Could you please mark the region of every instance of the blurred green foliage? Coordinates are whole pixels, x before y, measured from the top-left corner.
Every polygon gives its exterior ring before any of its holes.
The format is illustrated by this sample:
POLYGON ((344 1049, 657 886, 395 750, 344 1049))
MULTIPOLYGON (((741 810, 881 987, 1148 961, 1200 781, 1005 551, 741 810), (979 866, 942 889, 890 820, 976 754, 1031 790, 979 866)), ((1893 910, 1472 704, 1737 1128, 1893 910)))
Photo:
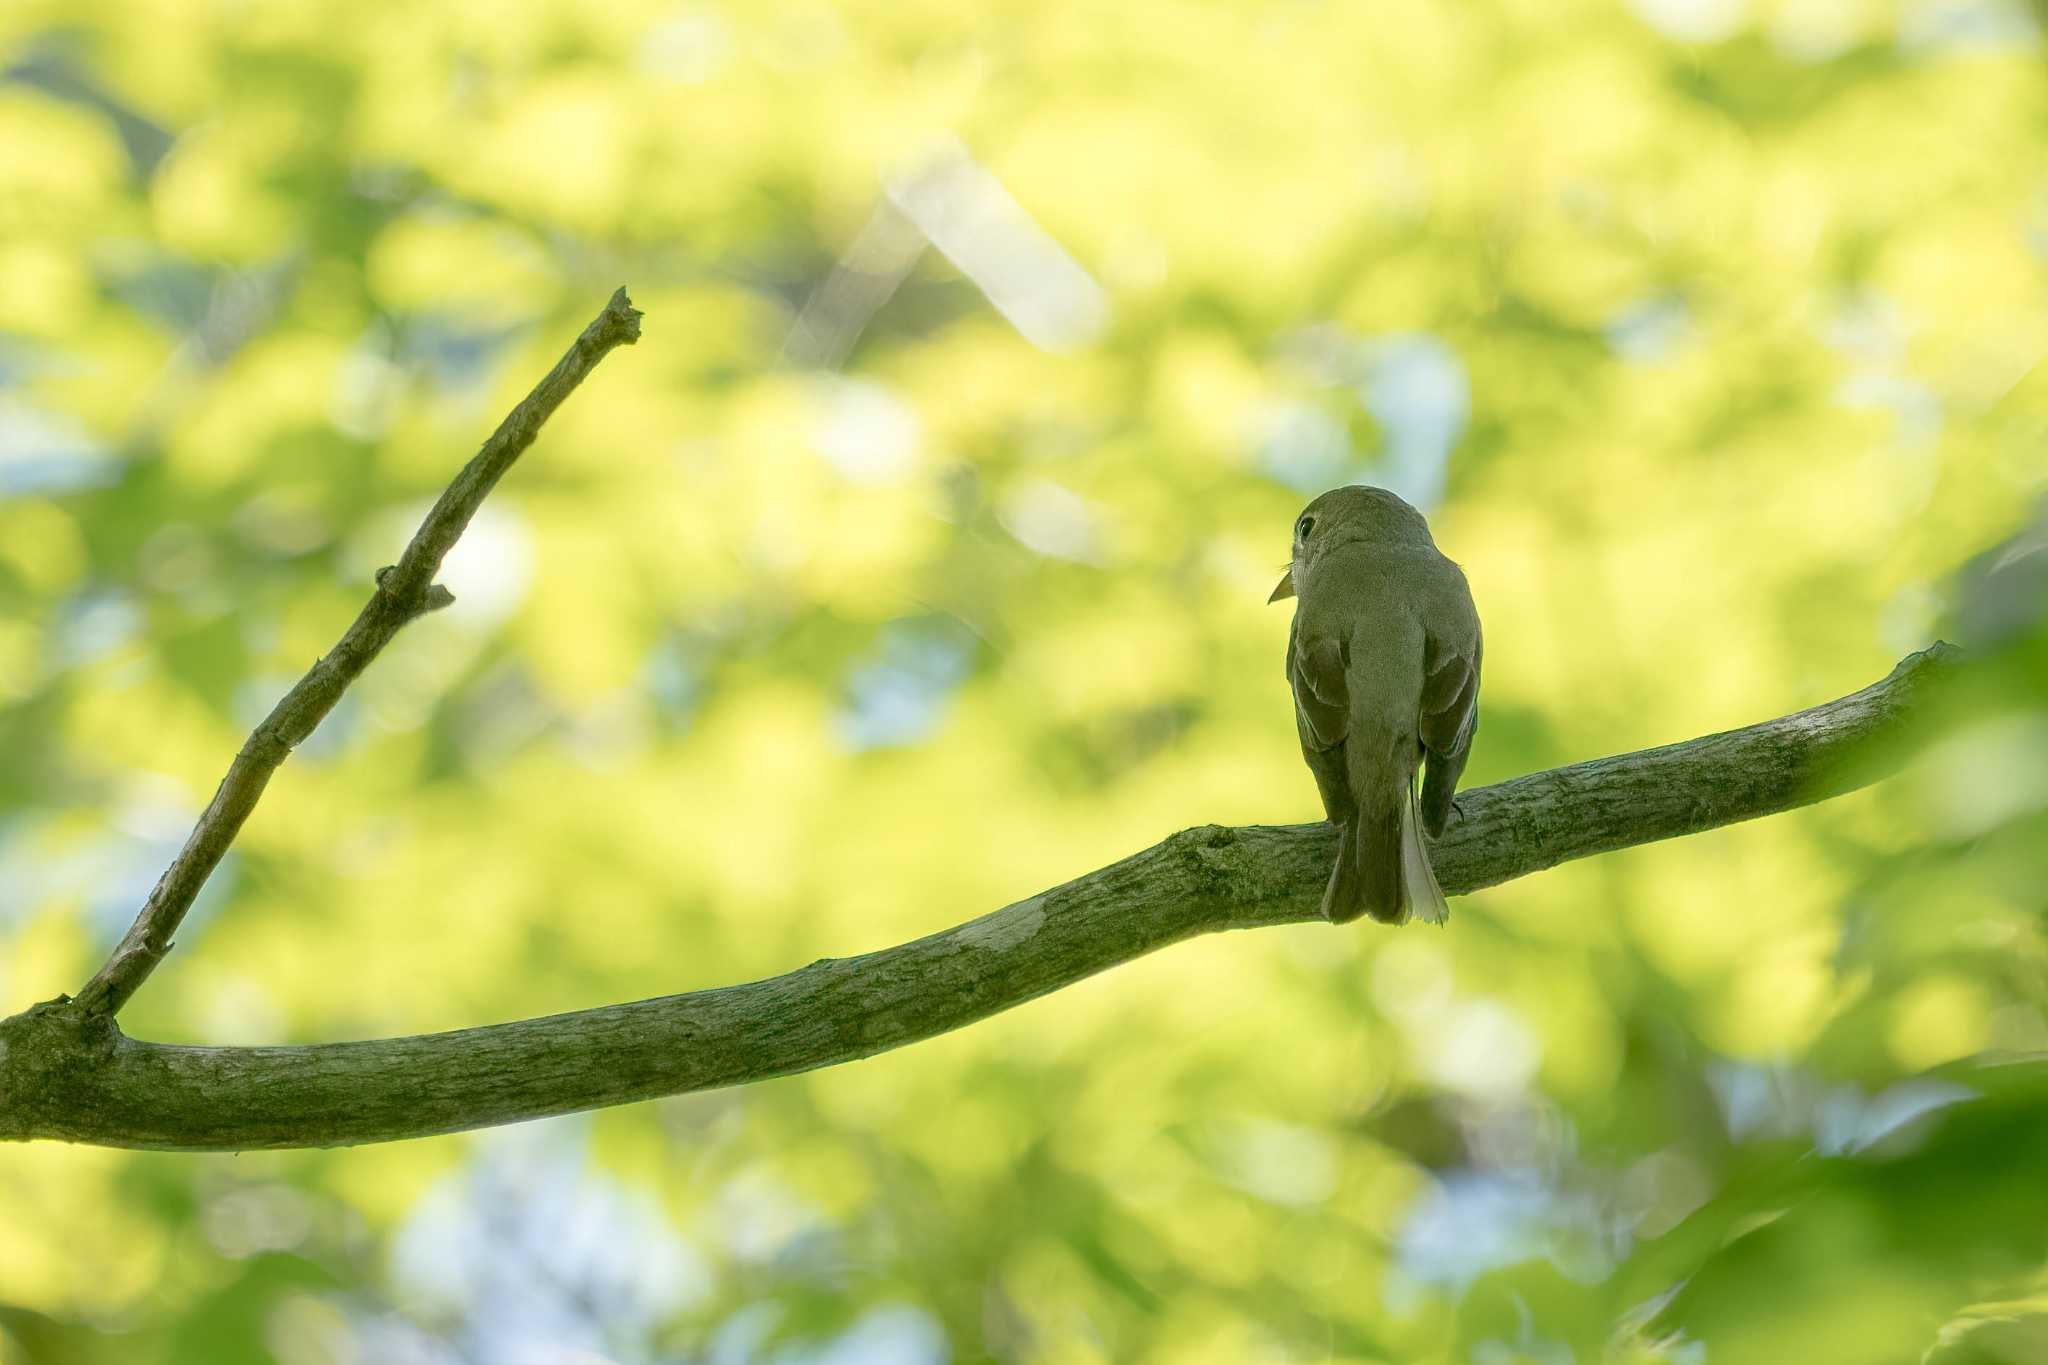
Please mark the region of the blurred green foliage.
POLYGON ((1976 653, 1930 752, 1897 782, 1803 812, 1573 865, 1459 901, 1448 933, 1302 927, 1188 944, 956 1035, 814 1076, 500 1132, 336 1153, 182 1159, 43 1145, 0 1151, 0 1361, 1476 1361, 2038 1361, 2048 1349, 2048 1067, 2048 891, 2048 520, 2034 519, 2048 432, 2048 79, 2035 18, 2007 0, 1648 0, 1611 4, 520 4, 15 0, 0 10, 0 1008, 78 988, 140 902, 254 719, 336 637, 427 501, 617 283, 648 311, 646 340, 605 364, 498 492, 447 569, 459 605, 410 628, 278 778, 162 970, 123 1018, 142 1037, 234 1044, 421 1032, 731 982, 937 930, 1198 823, 1315 819, 1280 672, 1285 612, 1262 606, 1302 501, 1350 478, 1409 492, 1471 579, 1489 637, 1473 782, 1756 721, 1853 690, 1946 628, 1976 653))

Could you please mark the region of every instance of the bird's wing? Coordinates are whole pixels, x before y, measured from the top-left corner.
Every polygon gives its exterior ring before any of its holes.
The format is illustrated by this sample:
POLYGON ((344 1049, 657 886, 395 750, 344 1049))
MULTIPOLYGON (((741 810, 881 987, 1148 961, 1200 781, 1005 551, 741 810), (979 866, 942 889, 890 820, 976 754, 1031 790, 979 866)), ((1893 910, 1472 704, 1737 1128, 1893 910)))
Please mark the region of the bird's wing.
POLYGON ((1475 627, 1469 642, 1450 642, 1435 634, 1429 636, 1425 652, 1425 672, 1418 727, 1419 736, 1430 754, 1448 759, 1461 758, 1470 745, 1476 725, 1482 642, 1475 627))
POLYGON ((1351 818, 1355 808, 1348 786, 1347 771, 1341 731, 1335 744, 1319 736, 1310 712, 1321 718, 1327 734, 1332 717, 1342 726, 1346 712, 1341 706, 1332 711, 1297 673, 1296 657, 1299 623, 1298 616, 1290 630, 1285 669, 1291 692, 1295 698, 1295 719, 1303 758, 1314 777, 1327 814, 1331 821, 1342 824, 1351 818))
POLYGON ((1343 640, 1331 636, 1301 635, 1298 620, 1289 651, 1288 677, 1305 733, 1318 748, 1330 749, 1344 742, 1349 730, 1349 709, 1347 679, 1348 651, 1343 640))

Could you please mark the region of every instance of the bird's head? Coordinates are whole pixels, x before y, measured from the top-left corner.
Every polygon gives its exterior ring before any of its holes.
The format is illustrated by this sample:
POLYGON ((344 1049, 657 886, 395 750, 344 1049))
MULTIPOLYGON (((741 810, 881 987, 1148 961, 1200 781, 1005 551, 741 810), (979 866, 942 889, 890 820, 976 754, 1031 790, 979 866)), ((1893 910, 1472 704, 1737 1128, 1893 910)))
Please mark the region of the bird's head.
POLYGON ((1433 544, 1425 519, 1412 505, 1386 489, 1363 485, 1349 485, 1330 490, 1313 500, 1297 518, 1294 524, 1290 566, 1268 599, 1270 604, 1296 595, 1297 588, 1320 558, 1339 545, 1360 542, 1433 544))

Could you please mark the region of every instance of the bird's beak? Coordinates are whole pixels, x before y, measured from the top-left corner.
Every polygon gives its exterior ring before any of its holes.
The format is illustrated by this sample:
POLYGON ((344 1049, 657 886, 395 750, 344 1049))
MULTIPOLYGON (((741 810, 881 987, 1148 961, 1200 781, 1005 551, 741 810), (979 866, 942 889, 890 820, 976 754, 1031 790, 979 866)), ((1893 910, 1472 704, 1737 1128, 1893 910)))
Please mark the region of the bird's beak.
POLYGON ((1295 596, 1295 587, 1291 567, 1284 574, 1268 599, 1268 604, 1295 596))

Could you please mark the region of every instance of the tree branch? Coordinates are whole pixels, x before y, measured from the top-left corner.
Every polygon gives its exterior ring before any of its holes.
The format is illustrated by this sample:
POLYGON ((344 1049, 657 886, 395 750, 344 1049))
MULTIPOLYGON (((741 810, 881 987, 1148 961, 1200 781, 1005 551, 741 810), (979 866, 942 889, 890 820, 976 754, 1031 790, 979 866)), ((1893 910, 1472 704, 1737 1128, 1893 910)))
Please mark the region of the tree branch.
MULTIPOLYGON (((110 1016, 59 999, 0 1022, 0 1139, 50 1138, 128 1147, 203 1150, 347 1145, 449 1132, 793 1074, 878 1053, 972 1023, 1169 944, 1207 932, 1314 920, 1335 844, 1330 826, 1194 828, 1103 869, 938 934, 856 958, 828 959, 765 981, 457 1032, 319 1046, 224 1048, 158 1045, 126 1038, 110 1016)), ((1941 644, 1903 660, 1887 678, 1846 698, 1737 731, 1541 772, 1461 795, 1461 817, 1433 851, 1444 890, 1458 895, 1580 857, 1780 812, 1866 785, 1902 761, 1896 746, 1865 746, 1900 733, 1937 677, 1953 669, 1958 651, 1941 644)))
POLYGON ((157 883, 138 916, 106 962, 80 992, 74 1006, 87 1014, 111 1016, 118 1012, 171 949, 171 937, 260 798, 271 776, 397 632, 417 616, 452 603, 452 593, 431 580, 490 490, 532 442, 550 415, 614 347, 638 341, 640 316, 621 287, 547 375, 503 421, 434 504, 396 565, 380 570, 373 595, 336 646, 295 684, 245 742, 181 851, 157 883))

